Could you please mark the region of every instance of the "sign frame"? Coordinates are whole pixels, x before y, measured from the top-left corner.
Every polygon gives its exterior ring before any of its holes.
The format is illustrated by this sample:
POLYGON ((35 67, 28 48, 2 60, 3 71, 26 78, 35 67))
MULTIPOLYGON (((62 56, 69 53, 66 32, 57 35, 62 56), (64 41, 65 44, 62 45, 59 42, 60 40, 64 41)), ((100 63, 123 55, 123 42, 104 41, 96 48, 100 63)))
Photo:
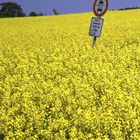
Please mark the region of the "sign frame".
POLYGON ((92 17, 90 25, 89 35, 92 36, 96 37, 100 37, 101 35, 102 30, 104 22, 104 19, 99 17, 92 17), (102 25, 99 36, 95 36, 91 34, 90 33, 91 28, 92 24, 92 23, 94 19, 99 19, 103 21, 102 25))
POLYGON ((95 9, 96 9, 96 3, 100 0, 95 0, 94 4, 93 5, 93 10, 94 14, 98 17, 101 17, 107 12, 109 3, 108 4, 108 0, 104 0, 106 1, 106 4, 105 11, 100 14, 97 13, 95 9))

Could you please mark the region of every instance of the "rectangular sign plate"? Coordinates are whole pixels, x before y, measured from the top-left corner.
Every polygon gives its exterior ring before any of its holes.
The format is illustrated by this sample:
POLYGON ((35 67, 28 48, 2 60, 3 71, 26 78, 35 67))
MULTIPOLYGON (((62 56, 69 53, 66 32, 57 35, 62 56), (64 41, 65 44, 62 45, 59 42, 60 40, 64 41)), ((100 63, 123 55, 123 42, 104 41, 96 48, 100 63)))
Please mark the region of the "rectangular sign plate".
POLYGON ((103 23, 104 23, 104 19, 100 18, 93 17, 91 22, 90 27, 89 35, 92 36, 96 37, 100 37, 102 29, 103 23))

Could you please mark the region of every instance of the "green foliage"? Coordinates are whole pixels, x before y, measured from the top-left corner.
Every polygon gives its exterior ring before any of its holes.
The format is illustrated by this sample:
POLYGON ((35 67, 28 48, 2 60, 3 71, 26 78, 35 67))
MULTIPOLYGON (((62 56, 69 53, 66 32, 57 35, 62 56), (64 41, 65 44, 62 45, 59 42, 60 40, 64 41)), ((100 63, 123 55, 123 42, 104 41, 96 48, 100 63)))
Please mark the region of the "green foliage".
POLYGON ((68 139, 73 140, 140 140, 140 36, 140 25, 140 11, 130 11, 108 12, 105 17, 105 22, 101 38, 97 38, 97 44, 95 48, 91 48, 92 38, 88 36, 89 26, 92 15, 92 13, 77 15, 60 16, 56 17, 38 17, 6 19, 0 19, 0 107, 0 139, 31 140, 64 140, 68 139))
POLYGON ((33 11, 34 12, 30 12, 29 16, 38 16, 38 14, 37 13, 33 11))
MULTIPOLYGON (((45 15, 41 12, 37 15, 41 16, 45 15)), ((47 14, 46 13, 46 15, 47 15, 47 14)))
POLYGON ((25 14, 22 9, 21 6, 14 2, 3 2, 5 3, 0 3, 0 17, 21 17, 25 16, 25 14))

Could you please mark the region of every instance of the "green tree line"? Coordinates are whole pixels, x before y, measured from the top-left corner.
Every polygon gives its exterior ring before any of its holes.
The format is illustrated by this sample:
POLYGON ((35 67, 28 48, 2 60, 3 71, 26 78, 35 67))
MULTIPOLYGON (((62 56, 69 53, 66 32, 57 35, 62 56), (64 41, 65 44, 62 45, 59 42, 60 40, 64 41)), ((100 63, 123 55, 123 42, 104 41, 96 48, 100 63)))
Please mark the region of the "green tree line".
MULTIPOLYGON (((32 11, 28 14, 30 15, 26 15, 21 6, 15 2, 2 2, 4 3, 0 3, 0 18, 9 17, 18 17, 33 16, 41 16, 46 15, 48 14, 43 14, 42 12, 38 13, 34 12, 36 11, 32 11)), ((55 10, 57 9, 53 9, 54 16, 55 15, 59 15, 59 13, 55 10)))

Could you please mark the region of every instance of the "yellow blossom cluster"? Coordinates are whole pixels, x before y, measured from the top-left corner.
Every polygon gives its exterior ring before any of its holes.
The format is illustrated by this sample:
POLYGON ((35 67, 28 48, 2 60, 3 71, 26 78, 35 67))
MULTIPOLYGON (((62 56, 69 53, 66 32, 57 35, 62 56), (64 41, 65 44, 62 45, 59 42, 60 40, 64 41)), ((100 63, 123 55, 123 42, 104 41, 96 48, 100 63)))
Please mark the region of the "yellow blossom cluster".
POLYGON ((126 11, 116 11, 108 12, 104 17, 104 24, 101 37, 97 39, 96 47, 92 48, 92 38, 88 34, 92 13, 54 16, 41 17, 11 18, 0 19, 0 140, 7 140, 90 140, 140 140, 140 10, 128 10, 126 11))

